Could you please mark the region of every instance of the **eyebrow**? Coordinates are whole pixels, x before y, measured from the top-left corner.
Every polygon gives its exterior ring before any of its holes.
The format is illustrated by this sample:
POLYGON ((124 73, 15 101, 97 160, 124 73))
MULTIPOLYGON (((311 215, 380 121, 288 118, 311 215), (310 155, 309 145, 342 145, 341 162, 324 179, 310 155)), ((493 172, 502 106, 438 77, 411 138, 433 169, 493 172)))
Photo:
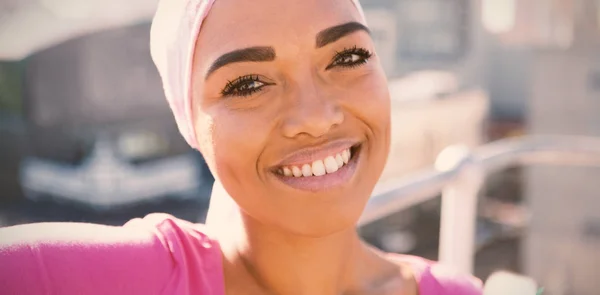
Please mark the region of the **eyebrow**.
MULTIPOLYGON (((252 47, 235 50, 224 54, 215 60, 205 75, 205 80, 214 72, 220 68, 232 63, 245 62, 266 62, 275 60, 276 56, 274 48, 270 46, 262 46, 258 47, 252 47)), ((363 24, 356 22, 350 22, 338 25, 323 30, 318 33, 316 39, 316 48, 321 48, 342 38, 356 31, 364 31, 370 34, 370 30, 363 24)))
POLYGON ((224 54, 215 60, 207 72, 205 76, 206 78, 218 69, 232 63, 243 62, 264 62, 271 61, 275 60, 276 55, 273 47, 265 46, 267 47, 251 47, 232 51, 228 53, 224 54))
POLYGON ((338 40, 356 31, 364 31, 370 34, 370 30, 364 25, 360 23, 356 22, 348 22, 348 23, 337 25, 323 30, 317 34, 316 43, 316 48, 320 48, 325 46, 338 40))

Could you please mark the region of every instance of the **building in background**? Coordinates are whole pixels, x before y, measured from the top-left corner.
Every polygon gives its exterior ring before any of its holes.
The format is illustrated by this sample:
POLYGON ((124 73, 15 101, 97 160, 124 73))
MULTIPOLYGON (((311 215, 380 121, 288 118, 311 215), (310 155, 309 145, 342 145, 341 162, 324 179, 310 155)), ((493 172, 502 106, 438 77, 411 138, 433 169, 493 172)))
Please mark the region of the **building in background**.
MULTIPOLYGON (((194 221, 201 220, 208 204, 213 178, 198 152, 191 150, 181 137, 165 100, 161 81, 149 55, 149 23, 107 30, 72 39, 33 54, 20 63, 8 63, 4 66, 11 71, 11 79, 5 79, 5 84, 15 85, 9 91, 2 91, 2 111, 11 115, 10 123, 2 121, 2 131, 20 140, 2 141, 3 155, 8 161, 2 164, 3 192, 8 186, 13 188, 3 201, 24 196, 35 203, 54 204, 54 210, 63 211, 62 216, 50 212, 60 220, 69 220, 82 207, 98 212, 106 212, 150 204, 157 204, 151 211, 164 211, 165 202, 180 202, 188 213, 190 208, 196 208, 196 213, 175 214, 194 221)), ((56 219, 39 210, 27 213, 29 206, 23 211, 33 220, 56 219)), ((93 221, 113 223, 109 219, 93 221)))
MULTIPOLYGON (((392 79, 414 71, 426 69, 441 70, 456 74, 462 85, 482 85, 490 95, 490 139, 521 134, 555 134, 600 136, 600 0, 521 0, 421 1, 417 0, 379 1, 363 1, 370 25, 375 27, 375 39, 382 55, 388 74, 392 79), (453 42, 444 42, 446 36, 453 36, 453 42)), ((600 268, 600 201, 598 197, 600 172, 596 169, 535 167, 515 172, 524 188, 523 196, 509 196, 513 201, 526 206, 531 211, 531 221, 521 241, 518 270, 537 279, 551 294, 596 294, 600 288, 599 281, 595 278, 600 268)), ((507 177, 503 177, 497 185, 507 185, 507 177)), ((407 240, 398 238, 399 244, 407 240)))
MULTIPOLYGON (((521 123, 529 134, 554 134, 600 136, 600 0, 482 0, 484 26, 492 35, 487 58, 487 85, 499 115, 506 118, 519 117, 527 119, 521 123)), ((532 217, 522 240, 521 271, 539 281, 549 294, 597 294, 600 286, 597 276, 600 266, 600 202, 598 198, 600 170, 579 168, 533 167, 525 170, 523 200, 529 209, 532 217)))
POLYGON ((426 70, 444 71, 456 74, 460 83, 471 86, 480 84, 483 71, 482 66, 484 55, 483 32, 480 20, 480 0, 363 0, 362 3, 369 26, 372 30, 375 43, 388 77, 392 80, 417 71, 426 70))
MULTIPOLYGON (((541 282, 551 294, 572 294, 591 295, 598 294, 600 287, 598 276, 600 269, 600 180, 600 169, 587 168, 533 167, 527 171, 526 197, 532 211, 531 223, 524 241, 523 271, 541 282)), ((600 136, 600 31, 598 15, 600 11, 600 1, 590 0, 554 1, 556 5, 546 5, 545 10, 554 12, 544 19, 547 26, 539 18, 534 27, 545 34, 539 34, 539 42, 535 43, 531 75, 528 132, 532 134, 554 134, 600 136)))

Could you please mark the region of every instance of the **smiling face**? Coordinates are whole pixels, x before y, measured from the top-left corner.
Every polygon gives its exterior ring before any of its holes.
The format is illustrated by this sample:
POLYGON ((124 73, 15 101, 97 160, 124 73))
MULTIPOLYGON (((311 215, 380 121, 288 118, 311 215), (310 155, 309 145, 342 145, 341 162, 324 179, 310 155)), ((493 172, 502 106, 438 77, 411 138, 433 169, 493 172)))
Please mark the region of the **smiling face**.
POLYGON ((353 226, 358 219, 383 169, 389 149, 390 106, 387 82, 368 31, 362 24, 361 16, 350 0, 256 0, 250 1, 218 0, 203 24, 198 38, 193 67, 193 102, 196 131, 200 149, 212 171, 245 214, 261 223, 300 235, 321 236, 353 226))

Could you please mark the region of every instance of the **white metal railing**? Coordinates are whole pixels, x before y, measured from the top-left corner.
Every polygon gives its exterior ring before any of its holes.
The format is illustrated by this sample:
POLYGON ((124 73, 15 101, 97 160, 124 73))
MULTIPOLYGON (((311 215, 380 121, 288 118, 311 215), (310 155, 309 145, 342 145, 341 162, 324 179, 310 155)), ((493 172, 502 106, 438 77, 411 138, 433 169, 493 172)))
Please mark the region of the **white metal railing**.
POLYGON ((516 165, 532 165, 530 164, 600 167, 600 138, 572 136, 532 136, 527 137, 502 140, 481 146, 472 151, 462 146, 451 146, 442 151, 437 158, 434 168, 411 177, 399 180, 397 184, 372 197, 359 221, 359 225, 364 225, 433 198, 442 193, 442 203, 439 256, 440 263, 451 265, 460 272, 473 273, 475 229, 477 197, 487 174, 516 165))

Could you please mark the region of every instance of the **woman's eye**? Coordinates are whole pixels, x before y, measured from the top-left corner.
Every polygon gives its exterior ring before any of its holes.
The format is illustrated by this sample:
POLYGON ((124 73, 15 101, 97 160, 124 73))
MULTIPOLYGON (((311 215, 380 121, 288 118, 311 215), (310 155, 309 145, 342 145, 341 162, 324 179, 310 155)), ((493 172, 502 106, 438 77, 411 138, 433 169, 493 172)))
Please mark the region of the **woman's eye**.
POLYGON ((233 81, 228 82, 224 89, 222 91, 222 96, 248 96, 252 94, 261 90, 265 86, 271 84, 264 82, 262 82, 258 76, 246 76, 237 78, 233 81))
POLYGON ((255 90, 259 88, 265 84, 259 81, 251 81, 246 83, 245 83, 238 86, 235 90, 238 92, 245 92, 255 90))
POLYGON ((362 58, 362 57, 356 54, 349 54, 351 55, 346 55, 342 57, 338 60, 338 64, 347 64, 356 63, 356 62, 361 60, 362 58))
POLYGON ((341 67, 350 68, 365 64, 372 55, 368 50, 361 48, 354 47, 352 48, 343 50, 335 55, 333 60, 330 65, 325 69, 327 70, 336 67, 341 67))

